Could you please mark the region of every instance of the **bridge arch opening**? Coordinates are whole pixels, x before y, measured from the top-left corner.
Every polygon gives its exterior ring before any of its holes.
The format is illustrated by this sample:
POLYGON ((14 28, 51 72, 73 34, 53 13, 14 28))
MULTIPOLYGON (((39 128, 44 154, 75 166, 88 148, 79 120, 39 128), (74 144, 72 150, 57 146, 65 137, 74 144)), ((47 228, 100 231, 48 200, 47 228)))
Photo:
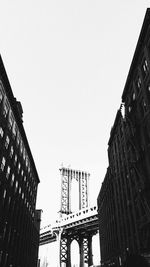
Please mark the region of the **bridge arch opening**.
POLYGON ((77 241, 75 240, 74 239, 71 243, 70 250, 71 248, 71 267, 78 267, 80 262, 79 247, 79 245, 77 241))
POLYGON ((100 265, 100 248, 99 237, 99 233, 98 233, 92 237, 92 245, 93 259, 93 264, 96 265, 100 265))
POLYGON ((79 182, 74 178, 73 180, 72 178, 71 187, 71 212, 75 212, 79 210, 79 182))

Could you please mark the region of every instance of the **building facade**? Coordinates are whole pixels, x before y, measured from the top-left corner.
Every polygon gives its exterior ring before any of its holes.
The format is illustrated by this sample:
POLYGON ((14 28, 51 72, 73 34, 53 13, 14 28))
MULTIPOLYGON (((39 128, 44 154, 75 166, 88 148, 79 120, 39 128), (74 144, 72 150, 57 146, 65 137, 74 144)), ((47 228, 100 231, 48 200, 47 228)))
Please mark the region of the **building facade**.
POLYGON ((38 183, 39 183, 39 178, 23 126, 22 115, 23 113, 21 104, 14 97, 1 57, 0 58, 0 266, 7 267, 27 267, 25 266, 33 267, 37 267, 39 238, 39 231, 37 221, 37 214, 35 209, 38 183))
POLYGON ((102 265, 107 266, 111 265, 120 266, 124 263, 129 255, 141 255, 147 259, 150 254, 150 9, 147 9, 144 21, 137 45, 125 86, 122 97, 122 103, 120 108, 117 113, 113 128, 112 128, 108 145, 108 150, 109 166, 98 197, 98 206, 100 237, 101 251, 101 259, 102 265))

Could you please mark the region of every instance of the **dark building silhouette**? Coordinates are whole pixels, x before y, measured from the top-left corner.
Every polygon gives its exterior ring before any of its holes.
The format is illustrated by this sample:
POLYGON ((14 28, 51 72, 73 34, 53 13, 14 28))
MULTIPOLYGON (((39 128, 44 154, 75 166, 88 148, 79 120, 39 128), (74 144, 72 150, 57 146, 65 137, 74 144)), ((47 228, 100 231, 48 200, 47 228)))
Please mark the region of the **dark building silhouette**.
POLYGON ((130 255, 140 255, 144 257, 148 260, 150 256, 150 9, 147 9, 144 21, 137 45, 125 86, 122 97, 122 103, 120 108, 117 113, 108 144, 108 150, 109 166, 98 197, 98 203, 99 225, 100 237, 101 259, 102 266, 108 266, 113 263, 116 266, 121 266, 130 255))
POLYGON ((21 104, 14 97, 1 57, 0 58, 0 266, 7 267, 36 267, 38 258, 39 232, 39 228, 40 212, 35 210, 37 190, 39 179, 33 158, 30 149, 24 129, 22 117, 23 112, 21 104))

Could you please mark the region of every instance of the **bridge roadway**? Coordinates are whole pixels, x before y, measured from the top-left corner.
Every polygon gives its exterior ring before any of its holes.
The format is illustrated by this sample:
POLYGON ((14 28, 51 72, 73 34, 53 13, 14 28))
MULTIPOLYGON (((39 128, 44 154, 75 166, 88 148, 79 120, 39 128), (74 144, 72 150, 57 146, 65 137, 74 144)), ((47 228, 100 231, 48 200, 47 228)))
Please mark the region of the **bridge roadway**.
POLYGON ((97 207, 95 206, 93 207, 89 207, 70 214, 68 215, 62 215, 61 219, 54 221, 56 222, 45 227, 40 230, 40 245, 48 244, 57 240, 60 233, 61 233, 61 237, 65 236, 66 234, 71 236, 71 237, 76 239, 79 235, 84 234, 88 236, 91 232, 94 236, 98 231, 98 220, 97 207))

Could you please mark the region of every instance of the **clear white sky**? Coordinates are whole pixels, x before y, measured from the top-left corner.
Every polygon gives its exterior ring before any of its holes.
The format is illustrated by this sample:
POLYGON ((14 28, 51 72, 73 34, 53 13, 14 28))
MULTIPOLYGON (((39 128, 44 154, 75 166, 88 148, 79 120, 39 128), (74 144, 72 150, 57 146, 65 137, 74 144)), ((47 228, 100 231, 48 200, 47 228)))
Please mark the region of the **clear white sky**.
POLYGON ((38 192, 37 208, 43 208, 43 224, 47 224, 50 220, 54 219, 59 208, 59 202, 60 180, 59 169, 62 163, 66 167, 70 165, 74 169, 89 171, 91 175, 90 189, 91 195, 91 205, 95 202, 108 165, 107 156, 107 145, 112 125, 121 102, 121 97, 131 62, 135 49, 147 7, 149 7, 149 1, 141 0, 74 0, 2 0, 0 4, 0 51, 14 94, 23 105, 24 115, 24 126, 39 175, 41 181, 38 192))

